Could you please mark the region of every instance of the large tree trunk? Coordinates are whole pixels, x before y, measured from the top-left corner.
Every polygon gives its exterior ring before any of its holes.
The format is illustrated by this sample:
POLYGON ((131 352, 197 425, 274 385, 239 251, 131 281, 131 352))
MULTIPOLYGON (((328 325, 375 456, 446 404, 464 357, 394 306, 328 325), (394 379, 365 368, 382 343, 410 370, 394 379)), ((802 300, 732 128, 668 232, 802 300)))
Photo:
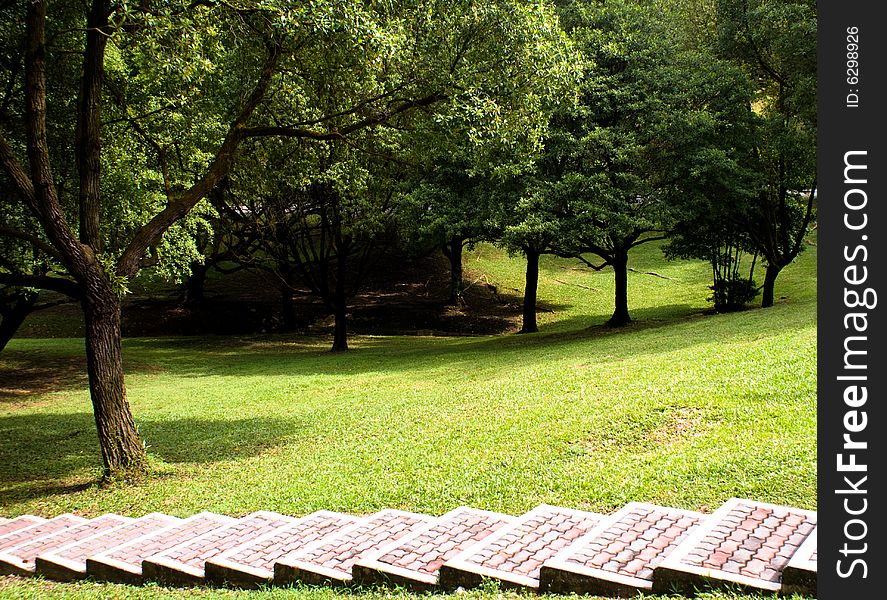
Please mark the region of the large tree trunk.
POLYGON ((445 256, 449 259, 450 265, 450 286, 448 304, 455 305, 460 303, 463 290, 463 275, 462 262, 464 238, 455 236, 442 246, 442 250, 445 256))
POLYGON ((192 262, 191 266, 190 273, 184 282, 184 300, 186 304, 194 305, 202 303, 205 299, 205 294, 204 294, 206 278, 210 266, 205 263, 192 262))
POLYGON ((765 272, 765 276, 762 293, 762 308, 772 307, 774 303, 775 281, 782 268, 776 265, 768 264, 765 272))
POLYGON ((15 295, 14 300, 10 298, 11 304, 0 309, 0 353, 4 349, 29 314, 32 312, 38 298, 38 294, 34 293, 23 293, 15 295))
POLYGON ((522 327, 519 333, 534 333, 538 331, 536 315, 536 308, 539 268, 539 263, 540 253, 533 251, 526 251, 527 264, 526 273, 526 280, 523 304, 523 316, 522 327))
POLYGON ((615 284, 615 308, 612 316, 607 323, 610 327, 621 327, 631 323, 628 307, 627 282, 628 276, 628 255, 627 251, 616 251, 610 261, 614 270, 615 284))
POLYGON ((143 474, 147 468, 147 454, 134 423, 126 396, 121 349, 121 303, 112 290, 102 292, 88 291, 81 302, 85 318, 87 367, 91 396, 103 461, 105 478, 126 478, 143 474))

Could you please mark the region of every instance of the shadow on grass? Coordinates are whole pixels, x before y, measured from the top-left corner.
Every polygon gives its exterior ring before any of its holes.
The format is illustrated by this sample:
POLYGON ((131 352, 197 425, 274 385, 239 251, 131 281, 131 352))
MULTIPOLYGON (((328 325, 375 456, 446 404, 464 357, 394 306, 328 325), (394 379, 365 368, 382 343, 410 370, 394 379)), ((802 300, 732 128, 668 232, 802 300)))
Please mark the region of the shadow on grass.
MULTIPOLYGON (((77 491, 82 482, 70 485, 70 478, 87 476, 94 470, 97 478, 101 460, 92 413, 66 413, 62 414, 13 414, 0 417, 0 506, 12 495, 17 499, 34 498, 77 491)), ((163 420, 139 419, 137 414, 137 426, 148 446, 149 453, 167 463, 210 463, 254 456, 283 443, 291 436, 302 433, 299 421, 271 417, 216 420, 191 418, 163 420)))
MULTIPOLYGON (((728 343, 734 340, 757 339, 810 327, 809 312, 787 305, 766 309, 755 308, 728 315, 714 315, 685 303, 632 311, 633 323, 620 329, 605 326, 609 315, 576 316, 529 335, 414 337, 353 336, 350 353, 329 353, 330 337, 277 334, 249 336, 213 336, 162 338, 132 338, 125 340, 124 362, 128 376, 160 372, 175 377, 236 376, 290 376, 323 375, 347 377, 376 372, 439 372, 442 367, 454 371, 482 368, 503 370, 557 357, 563 352, 580 352, 591 362, 604 362, 685 349, 701 344, 728 343)), ((51 391, 86 388, 81 349, 65 357, 62 347, 43 351, 36 340, 21 348, 8 348, 0 358, 0 383, 0 402, 17 402, 51 391), (15 393, 10 393, 14 379, 15 393)), ((162 449, 174 457, 178 451, 172 444, 162 449)))
POLYGON ((0 358, 0 404, 27 401, 31 396, 64 390, 83 389, 87 384, 86 363, 85 354, 70 354, 42 349, 22 350, 6 348, 0 358))
MULTIPOLYGON (((27 340, 26 347, 13 343, 0 354, 0 405, 22 403, 28 402, 48 393, 82 390, 86 393, 88 386, 85 351, 82 339, 73 338, 62 340, 55 340, 47 347, 40 347, 40 340, 27 340)), ((124 356, 124 366, 127 374, 156 372, 161 369, 158 365, 124 356)))
POLYGON ((504 368, 558 356, 561 349, 578 343, 584 346, 579 350, 593 360, 600 349, 600 360, 608 361, 686 349, 702 344, 721 343, 779 335, 809 327, 811 320, 790 307, 749 310, 728 315, 712 315, 688 304, 632 311, 634 322, 623 328, 612 328, 605 325, 608 316, 579 316, 559 322, 557 327, 535 334, 474 337, 386 337, 354 336, 349 353, 330 353, 328 336, 268 335, 264 336, 138 339, 126 340, 127 347, 144 361, 165 365, 167 370, 180 377, 307 375, 353 376, 365 373, 432 370, 436 372, 442 367, 475 370, 480 366, 504 368))

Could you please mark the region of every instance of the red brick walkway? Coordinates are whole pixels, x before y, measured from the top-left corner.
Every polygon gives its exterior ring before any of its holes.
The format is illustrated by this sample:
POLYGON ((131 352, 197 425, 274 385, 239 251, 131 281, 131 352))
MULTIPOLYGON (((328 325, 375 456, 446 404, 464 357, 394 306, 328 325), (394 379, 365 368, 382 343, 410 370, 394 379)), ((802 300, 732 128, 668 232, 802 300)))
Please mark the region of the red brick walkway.
POLYGON ((439 517, 389 509, 363 516, 321 511, 300 517, 261 511, 237 518, 203 512, 185 519, 154 513, 136 519, 112 514, 89 520, 68 513, 49 519, 25 515, 14 518, 0 517, 0 574, 40 575, 61 581, 84 577, 133 584, 151 581, 181 585, 220 583, 246 588, 262 585, 284 585, 297 581, 328 585, 401 585, 417 591, 474 587, 491 578, 504 586, 556 593, 592 593, 607 596, 634 596, 641 592, 692 594, 697 589, 731 587, 771 592, 816 594, 816 512, 733 498, 710 515, 648 504, 630 503, 610 516, 543 504, 523 515, 513 516, 461 506, 439 517))

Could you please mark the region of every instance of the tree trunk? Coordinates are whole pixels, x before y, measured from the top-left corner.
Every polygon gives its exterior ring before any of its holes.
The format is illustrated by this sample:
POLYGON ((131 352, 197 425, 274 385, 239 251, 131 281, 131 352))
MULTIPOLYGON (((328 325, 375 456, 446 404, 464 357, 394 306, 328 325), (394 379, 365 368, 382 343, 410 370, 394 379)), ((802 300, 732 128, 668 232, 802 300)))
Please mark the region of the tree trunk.
POLYGON ((538 332, 536 316, 536 307, 539 267, 539 261, 540 253, 533 251, 526 251, 527 264, 526 273, 526 281, 523 305, 523 316, 522 327, 519 333, 533 333, 538 332))
POLYGON ((610 262, 614 270, 615 284, 615 308, 612 316, 607 323, 608 326, 615 327, 621 327, 631 323, 628 307, 627 285, 628 273, 628 252, 619 250, 615 252, 610 262))
POLYGON ((346 305, 343 298, 342 302, 336 302, 334 309, 334 339, 331 352, 343 352, 348 350, 347 335, 346 305))
POLYGON ((210 267, 204 263, 198 263, 195 262, 191 264, 190 275, 185 279, 184 286, 185 304, 198 304, 203 302, 205 298, 204 291, 207 273, 210 267))
POLYGON ((295 303, 293 297, 293 292, 292 288, 285 284, 280 284, 281 302, 281 314, 283 331, 291 331, 295 329, 295 303))
POLYGON ((341 241, 337 243, 338 249, 336 259, 336 276, 333 301, 334 320, 334 339, 331 352, 343 352, 348 350, 346 314, 347 306, 347 296, 345 288, 345 281, 347 274, 348 243, 341 241))
POLYGON ((281 313, 282 327, 284 331, 292 331, 296 328, 295 305, 293 296, 293 292, 295 277, 289 265, 284 261, 278 261, 277 270, 277 274, 279 278, 279 288, 281 296, 281 313))
POLYGON ((143 475, 147 469, 147 454, 134 423, 126 397, 121 348, 121 305, 113 291, 109 290, 104 293, 87 292, 82 302, 85 319, 86 337, 87 370, 94 413, 103 460, 105 479, 143 475))
POLYGON ((762 293, 762 308, 772 307, 774 303, 775 281, 782 268, 775 265, 768 264, 765 272, 765 276, 762 293))
POLYGON ((10 306, 4 307, 0 314, 0 352, 4 351, 3 350, 27 317, 32 311, 38 299, 38 294, 34 293, 15 294, 15 299, 10 306))
POLYGON ((453 237, 446 243, 442 247, 443 252, 449 260, 451 274, 448 304, 452 305, 456 305, 460 303, 463 290, 463 277, 462 260, 464 239, 460 237, 453 237))

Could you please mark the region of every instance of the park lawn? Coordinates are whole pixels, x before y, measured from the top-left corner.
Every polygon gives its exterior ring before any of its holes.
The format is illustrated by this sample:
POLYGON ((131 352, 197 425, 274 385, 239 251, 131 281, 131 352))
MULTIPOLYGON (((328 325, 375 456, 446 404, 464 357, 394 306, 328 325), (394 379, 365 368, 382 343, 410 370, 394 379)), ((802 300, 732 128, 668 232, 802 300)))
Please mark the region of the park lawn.
MULTIPOLYGON (((541 502, 608 513, 631 500, 710 512, 731 496, 816 509, 816 353, 815 250, 808 251, 777 280, 777 306, 725 315, 707 314, 708 267, 700 262, 666 262, 653 244, 637 249, 630 264, 629 301, 636 323, 618 332, 603 326, 612 309, 612 271, 590 272, 569 261, 548 257, 543 261, 539 295, 543 308, 539 334, 490 337, 354 337, 347 355, 328 353, 329 339, 279 336, 130 339, 124 341, 129 400, 159 474, 136 485, 97 486, 99 459, 86 385, 76 366, 83 363, 81 339, 18 339, 0 357, 0 369, 39 368, 65 373, 41 394, 3 396, 0 408, 0 515, 116 512, 135 516, 156 510, 183 517, 206 509, 235 516, 261 509, 301 515, 321 508, 362 514, 387 507, 439 514, 462 504, 519 515, 541 502)), ((165 597, 171 590, 85 584, 74 586, 10 579, 0 581, 2 596, 165 597)), ((494 283, 502 294, 522 290, 523 262, 491 247, 480 247, 465 260, 471 278, 494 283)), ((348 595, 309 587, 251 597, 348 595)), ((228 592, 197 591, 198 597, 229 597, 228 592)))

